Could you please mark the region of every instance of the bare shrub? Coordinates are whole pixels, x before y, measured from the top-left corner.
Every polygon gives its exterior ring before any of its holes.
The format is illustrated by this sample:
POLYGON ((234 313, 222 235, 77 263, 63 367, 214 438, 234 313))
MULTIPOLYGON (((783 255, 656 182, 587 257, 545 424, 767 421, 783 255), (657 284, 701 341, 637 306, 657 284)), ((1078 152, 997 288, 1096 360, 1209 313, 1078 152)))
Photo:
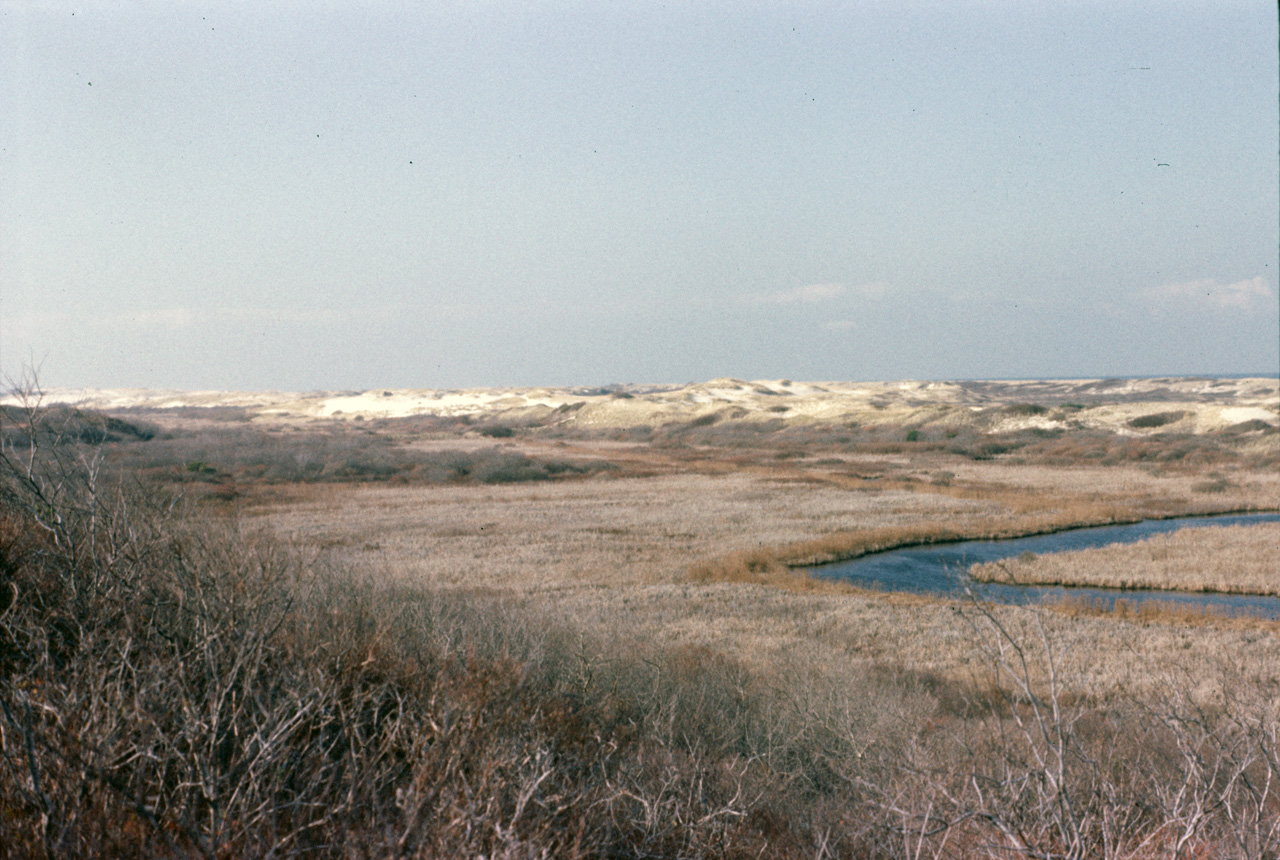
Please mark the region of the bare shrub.
POLYGON ((966 613, 987 678, 985 698, 999 706, 968 711, 968 718, 954 723, 945 750, 914 762, 901 785, 882 782, 868 786, 872 798, 897 823, 890 828, 901 847, 899 856, 1092 858, 1179 857, 1266 858, 1280 848, 1280 807, 1276 795, 1276 685, 1265 690, 1228 669, 1221 700, 1208 703, 1189 692, 1198 686, 1194 678, 1169 674, 1156 695, 1097 702, 1073 692, 1071 678, 1061 669, 1070 646, 1051 633, 1040 610, 996 610, 975 602, 966 613))
MULTIPOLYGON (((747 672, 708 653, 629 661, 599 672, 595 648, 576 651, 565 637, 528 632, 501 610, 461 598, 378 590, 317 569, 297 550, 192 513, 160 494, 128 488, 59 458, 17 459, 5 449, 0 554, 9 602, 0 621, 0 843, 2 856, 404 856, 637 856, 780 855, 752 816, 786 792, 770 771, 748 759, 761 708, 747 672)), ((775 845, 798 844, 780 811, 764 815, 775 845)))
MULTIPOLYGON (((159 488, 112 475, 105 445, 45 445, 38 405, 20 413, 32 444, 0 451, 0 857, 669 857, 673 858, 1274 857, 1280 847, 1278 682, 1224 670, 1217 697, 1200 694, 1198 680, 1170 671, 1156 693, 1091 700, 1065 669, 1072 642, 1033 611, 966 607, 979 674, 953 679, 884 662, 834 677, 785 664, 766 672, 708 645, 623 642, 492 596, 376 586, 348 570, 328 569, 307 552, 218 517, 159 488)), ((942 529, 909 533, 867 532, 805 551, 864 550, 876 542, 944 538, 942 529)), ((760 551, 737 560, 748 579, 790 575, 777 556, 760 551)), ((456 463, 535 468, 498 450, 454 455, 456 463)))

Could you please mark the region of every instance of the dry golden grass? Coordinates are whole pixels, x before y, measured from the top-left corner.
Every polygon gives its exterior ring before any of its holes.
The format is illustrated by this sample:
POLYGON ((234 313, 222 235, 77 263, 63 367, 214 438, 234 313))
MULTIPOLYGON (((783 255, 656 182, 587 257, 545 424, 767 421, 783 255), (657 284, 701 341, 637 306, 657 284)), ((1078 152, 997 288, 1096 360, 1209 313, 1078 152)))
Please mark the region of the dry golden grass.
MULTIPOLYGON (((974 666, 972 630, 954 604, 914 596, 872 593, 792 573, 789 563, 924 540, 977 535, 1022 534, 1085 523, 1170 513, 1203 500, 1182 495, 1196 476, 1166 477, 1133 468, 1059 470, 1010 468, 999 464, 958 464, 950 488, 923 479, 941 466, 919 463, 920 480, 864 481, 820 470, 716 469, 646 478, 602 478, 569 483, 483 487, 325 486, 256 509, 252 515, 285 536, 323 547, 335 558, 393 582, 498 594, 520 607, 628 641, 716 649, 770 675, 839 678, 881 662, 962 679, 974 666)), ((1139 684, 1152 665, 1199 666, 1209 694, 1213 661, 1231 653, 1261 673, 1280 664, 1280 643, 1265 631, 1202 619, 1187 627, 1182 619, 1057 616, 1050 623, 1091 695, 1139 684)), ((1238 481, 1249 495, 1223 500, 1238 506, 1264 506, 1278 481, 1261 472, 1238 481)), ((1002 609, 1012 619, 1027 618, 1022 610, 1002 609)))
MULTIPOLYGON (((1280 474, 1268 468, 1213 464, 1221 491, 1200 492, 1211 468, 1180 462, 1052 465, 973 460, 938 449, 796 447, 780 459, 777 448, 665 446, 623 441, 517 437, 502 444, 533 457, 601 458, 621 466, 618 471, 575 481, 489 486, 403 486, 367 484, 269 488, 271 495, 247 495, 243 516, 389 583, 500 596, 523 611, 627 643, 708 650, 732 655, 765 677, 806 677, 839 686, 874 664, 965 680, 975 667, 973 632, 958 605, 915 596, 871 593, 795 573, 792 567, 906 544, 980 536, 1009 536, 1150 517, 1278 507, 1280 474)), ((1260 679, 1280 665, 1280 646, 1265 626, 1206 617, 1105 614, 1078 608, 1050 615, 1049 623, 1084 691, 1100 697, 1141 686, 1176 664, 1195 673, 1205 698, 1215 690, 1216 662, 1231 654, 1260 679)), ((454 439, 409 434, 400 443, 430 449, 455 446, 454 439)), ((1015 627, 1030 623, 1022 610, 1001 609, 1015 627)))
POLYGON ((972 566, 970 576, 980 581, 1038 584, 1280 595, 1280 523, 1185 530, 1154 536, 1140 542, 1038 556, 1020 557, 972 566))
POLYGON ((261 511, 277 531, 333 548, 345 560, 379 564, 398 579, 450 586, 499 588, 514 594, 685 581, 690 564, 730 553, 795 542, 817 534, 841 532, 854 523, 883 528, 943 516, 960 523, 999 515, 995 503, 894 491, 852 490, 743 473, 718 475, 689 474, 639 479, 603 479, 551 484, 444 488, 363 486, 320 488, 306 500, 261 511))
POLYGON ((589 479, 492 486, 325 485, 249 487, 245 496, 193 506, 200 517, 179 521, 163 492, 124 503, 68 448, 37 473, 0 448, 8 479, 0 481, 0 581, 15 602, 0 619, 0 755, 13 778, 0 782, 0 856, 84 856, 727 857, 989 857, 998 842, 1027 857, 1274 856, 1280 845, 1276 797, 1280 643, 1272 626, 1144 612, 1050 611, 860 591, 794 574, 786 564, 908 542, 1034 531, 1138 516, 1273 505, 1279 477, 1260 467, 1207 476, 1188 466, 1173 474, 1132 467, 1026 469, 926 452, 807 452, 770 464, 769 452, 685 447, 625 450, 626 467, 589 479), (301 555, 254 536, 259 524, 297 542, 301 555), (238 529, 216 521, 218 511, 242 518, 238 529), (313 546, 339 564, 316 564, 313 546))
MULTIPOLYGON (((1103 470, 978 467, 966 470, 962 478, 948 471, 946 481, 924 480, 912 475, 886 478, 877 484, 881 488, 939 497, 939 515, 925 520, 912 519, 886 527, 861 522, 857 528, 829 532, 806 540, 739 551, 693 566, 692 575, 699 581, 760 581, 762 575, 772 576, 787 568, 822 565, 899 547, 973 539, 997 539, 1048 533, 1087 526, 1113 524, 1205 512, 1260 509, 1268 506, 1268 495, 1275 485, 1264 478, 1232 485, 1237 492, 1209 502, 1181 495, 1195 477, 1185 476, 1171 487, 1144 471, 1128 468, 1118 480, 1114 470, 1103 470), (941 497, 994 506, 994 513, 955 519, 944 513, 941 497)), ((866 485, 840 474, 824 476, 832 485, 850 488, 866 485)))
POLYGON ((978 539, 997 539, 1047 533, 1085 526, 1142 520, 1136 509, 1107 503, 1081 503, 1063 508, 1021 514, 1007 510, 991 517, 970 517, 961 522, 922 522, 875 528, 862 528, 829 534, 822 537, 784 545, 735 553, 692 568, 692 576, 699 581, 725 580, 738 581, 754 579, 754 575, 784 568, 816 566, 900 547, 978 539))
POLYGON ((1220 606, 1156 600, 1131 601, 1121 597, 1114 601, 1101 601, 1078 597, 1068 596, 1045 604, 1047 608, 1059 614, 1076 617, 1092 617, 1113 619, 1145 626, 1156 624, 1186 628, 1212 628, 1226 630, 1261 632, 1275 636, 1280 635, 1280 621, 1220 606))

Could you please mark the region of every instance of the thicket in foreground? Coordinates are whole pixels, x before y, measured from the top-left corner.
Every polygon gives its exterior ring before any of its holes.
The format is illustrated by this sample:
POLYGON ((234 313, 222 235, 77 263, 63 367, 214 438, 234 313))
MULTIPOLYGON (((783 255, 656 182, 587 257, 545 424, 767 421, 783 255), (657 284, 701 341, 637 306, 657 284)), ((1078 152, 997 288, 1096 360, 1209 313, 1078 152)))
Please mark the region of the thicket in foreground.
POLYGON ((0 463, 0 853, 7 857, 881 857, 1275 857, 1280 850, 1277 690, 1242 680, 1227 687, 1228 699, 1206 705, 1184 692, 1193 685, 1170 681, 1164 694, 1100 705, 1078 698, 1056 671, 1054 643, 1042 625, 1013 629, 1005 617, 975 605, 969 616, 989 674, 982 686, 964 687, 886 667, 853 675, 845 685, 763 678, 711 650, 650 648, 618 661, 587 637, 490 601, 377 587, 315 563, 299 550, 191 510, 166 494, 107 478, 92 446, 31 432, 26 447, 9 446, 0 463))

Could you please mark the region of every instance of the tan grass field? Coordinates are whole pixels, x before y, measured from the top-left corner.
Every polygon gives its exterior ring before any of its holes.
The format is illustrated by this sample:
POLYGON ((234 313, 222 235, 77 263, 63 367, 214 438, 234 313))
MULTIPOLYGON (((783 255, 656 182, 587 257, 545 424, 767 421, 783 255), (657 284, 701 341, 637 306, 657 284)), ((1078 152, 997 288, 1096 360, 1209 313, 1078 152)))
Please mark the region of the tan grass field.
MULTIPOLYGON (((431 457, 450 450, 495 450, 533 457, 607 461, 620 468, 577 480, 476 486, 346 483, 273 486, 249 491, 242 516, 381 581, 491 594, 614 640, 713 648, 773 674, 803 670, 838 679, 851 667, 889 661, 920 671, 960 676, 972 665, 972 627, 959 606, 923 598, 872 594, 803 576, 793 568, 905 544, 972 537, 1012 536, 1153 517, 1280 508, 1280 472, 1268 465, 1280 447, 1265 428, 1280 421, 1274 380, 1148 380, 1053 383, 807 383, 718 380, 693 386, 596 392, 556 389, 461 392, 371 392, 335 397, 164 395, 175 409, 143 413, 161 424, 170 413, 190 423, 209 407, 245 408, 255 427, 290 429, 325 416, 349 428, 355 418, 393 420, 361 431, 394 438, 400 449, 431 457), (976 459, 946 442, 951 433, 1027 434, 1042 447, 976 459), (1198 446, 1214 432, 1251 420, 1244 435, 1226 436, 1237 455, 1203 457, 1198 446), (615 437, 632 425, 664 426, 687 429, 674 437, 615 437), (468 417, 458 426, 399 424, 418 415, 468 417), (778 436, 742 435, 735 427, 783 420, 778 436), (496 442, 470 427, 523 425, 528 428, 496 442), (912 428, 934 444, 896 443, 912 428), (1116 445, 1146 445, 1121 460, 1116 445), (1155 415, 1154 428, 1125 423, 1155 415)), ((1059 611, 1049 621, 1090 691, 1107 692, 1138 666, 1168 663, 1208 665, 1227 653, 1259 669, 1280 664, 1272 623, 1220 619, 1091 617, 1059 611)), ((1258 546, 1232 532, 1197 550, 1201 535, 1187 535, 1188 551, 1213 560, 1205 575, 1217 581, 1258 546)))
MULTIPOLYGON (((841 480, 758 469, 714 474, 701 473, 475 488, 330 486, 262 507, 252 515, 283 536, 321 548, 342 564, 375 572, 381 580, 501 594, 513 603, 613 640, 712 648, 779 678, 796 672, 833 682, 885 661, 915 671, 965 678, 976 670, 972 619, 965 606, 925 598, 863 592, 791 573, 780 559, 812 555, 815 542, 834 541, 847 550, 850 543, 868 539, 887 545, 927 538, 941 526, 957 535, 1045 531, 1057 523, 1107 522, 1122 516, 1204 509, 1206 503, 1189 489, 1197 475, 1154 477, 1142 469, 1060 470, 979 465, 956 472, 976 482, 940 488, 922 481, 912 489, 870 489, 841 480)), ((1207 692, 1217 674, 1209 668, 1225 655, 1258 673, 1280 674, 1280 645, 1273 623, 1102 618, 1056 613, 1047 620, 1072 672, 1093 695, 1141 684, 1159 665, 1198 666, 1207 692)), ((1241 476, 1238 494, 1214 501, 1236 507, 1264 507, 1280 491, 1280 477, 1268 474, 1241 476)), ((1016 626, 1033 623, 1027 610, 999 609, 1016 626)))
MULTIPOLYGON (((613 386, 607 389, 385 390, 308 394, 197 392, 49 392, 51 399, 122 410, 176 432, 174 457, 229 475, 221 460, 270 438, 275 458, 290 467, 324 445, 358 459, 370 446, 430 462, 451 456, 610 464, 576 479, 487 484, 404 481, 274 482, 242 477, 215 488, 239 499, 240 516, 382 582, 491 594, 612 638, 714 648, 771 672, 800 661, 821 674, 840 676, 848 663, 890 660, 923 671, 963 675, 972 655, 969 623, 953 604, 897 595, 874 595, 801 575, 793 569, 911 543, 978 537, 1013 536, 1154 517, 1280 508, 1280 385, 1274 379, 1177 379, 932 383, 824 383, 722 379, 683 386, 613 386), (226 428, 249 428, 227 443, 226 428)), ((1231 654, 1259 666, 1280 664, 1270 622, 1175 618, 1097 618, 1059 611, 1051 622, 1092 691, 1104 691, 1145 660, 1192 662, 1231 654)), ((1258 556, 1258 541, 1234 533, 1186 537, 1188 555, 1209 558, 1199 574, 1205 582, 1232 581, 1240 558, 1258 556)), ((1089 559, 1089 576, 1105 577, 1089 559)))
MULTIPOLYGON (((1163 379, 1009 383, 809 383, 720 380, 693 386, 318 395, 110 392, 76 401, 114 409, 0 410, 0 726, 0 755, 17 778, 0 782, 0 855, 70 856, 743 857, 993 858, 1006 856, 1259 858, 1280 852, 1280 622, 1180 609, 1102 610, 1081 603, 1019 608, 856 589, 796 569, 897 546, 1216 512, 1280 509, 1280 392, 1274 380, 1163 379)), ((1200 529, 1144 545, 1060 560, 1079 578, 1143 570, 1165 582, 1236 583, 1262 592, 1277 528, 1200 529)))
POLYGON ((970 569, 970 576, 979 581, 1137 589, 1153 589, 1246 594, 1280 595, 1280 524, 1271 523, 1246 526, 1214 527, 1156 535, 1137 543, 1042 555, 976 565, 970 569))
MULTIPOLYGON (((778 461, 770 449, 708 445, 676 449, 569 437, 553 443, 529 436, 503 443, 539 455, 552 446, 564 457, 605 457, 624 466, 624 473, 565 483, 479 487, 332 486, 265 508, 257 515, 277 530, 390 580, 495 593, 615 639, 713 648, 780 677, 796 671, 833 680, 885 660, 918 671, 961 677, 973 670, 973 625, 957 605, 898 595, 875 595, 801 576, 790 567, 849 557, 889 546, 949 538, 1037 533, 1073 526, 1218 511, 1276 508, 1280 503, 1280 475, 1275 470, 1223 463, 1199 467, 1175 461, 1091 465, 1086 457, 1067 465, 968 459, 941 450, 802 449, 799 456, 778 461)), ((1134 683, 1158 665, 1200 666, 1204 683, 1212 685, 1211 665, 1226 654, 1264 674, 1280 664, 1280 646, 1268 622, 1100 618, 1058 613, 1049 622, 1085 688, 1098 695, 1134 683)), ((915 416, 936 406, 953 409, 958 388, 896 390, 915 416)), ((1128 415, 1160 413, 1166 405, 1141 402, 1136 385, 1111 411, 1128 415)), ((1036 393, 1015 387, 991 393, 983 409, 1007 409, 1001 393, 1021 403, 1036 393)), ((1231 396, 1204 409, 1262 408, 1270 390, 1262 384, 1244 408, 1231 396)), ((1004 614, 1028 624, 1025 611, 1005 609, 1004 614)), ((1217 569, 1235 555, 1213 551, 1217 569)), ((888 385, 873 390, 887 399, 888 385)))

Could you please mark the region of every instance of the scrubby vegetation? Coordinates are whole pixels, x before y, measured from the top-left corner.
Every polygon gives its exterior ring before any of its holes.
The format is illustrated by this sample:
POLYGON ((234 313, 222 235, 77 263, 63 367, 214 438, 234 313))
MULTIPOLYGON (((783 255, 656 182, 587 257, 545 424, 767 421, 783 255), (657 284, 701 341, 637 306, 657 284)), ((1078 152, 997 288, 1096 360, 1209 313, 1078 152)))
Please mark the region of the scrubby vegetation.
POLYGON ((30 422, 25 411, 19 407, 0 405, 0 443, 13 448, 28 449, 34 442, 47 447, 76 442, 92 444, 138 440, 151 440, 159 432, 157 428, 145 422, 129 421, 105 414, 77 409, 63 405, 52 406, 41 411, 41 420, 36 423, 30 422))
POLYGON ((343 428, 285 431, 239 426, 213 430, 169 432, 143 443, 114 445, 106 452, 114 467, 158 482, 207 484, 205 490, 226 496, 260 484, 366 482, 485 484, 540 481, 595 474, 617 468, 601 458, 537 458, 499 446, 421 450, 401 445, 389 434, 343 428))
POLYGON ((1151 428, 1160 427, 1178 421, 1186 414, 1182 411, 1168 411, 1159 413, 1148 414, 1131 419, 1127 422, 1128 426, 1135 428, 1151 428))
MULTIPOLYGON (((896 424, 847 426, 824 424, 787 426, 781 419, 734 420, 715 412, 690 421, 671 422, 656 428, 614 428, 598 431, 551 428, 541 432, 553 438, 605 439, 648 442, 656 449, 702 446, 726 450, 763 450, 772 452, 837 453, 945 453, 977 461, 988 461, 1003 457, 1024 464, 1071 465, 1094 463, 1107 466, 1144 462, 1197 467, 1214 464, 1243 463, 1253 468, 1280 464, 1274 445, 1254 452, 1241 444, 1249 435, 1274 434, 1274 428, 1265 422, 1229 428, 1217 434, 1165 433, 1149 437, 1121 436, 1108 431, 1079 428, 1034 428, 1006 431, 934 424, 904 429, 896 424)), ((1036 414, 1014 410, 1015 415, 1036 414)), ((1148 428, 1163 424, 1141 424, 1148 428)))
POLYGON ((202 476, 250 468, 232 452, 182 456, 142 471, 101 439, 56 430, 50 413, 34 409, 3 416, 26 424, 4 438, 0 469, 0 857, 410 857, 567 858, 1274 857, 1280 850, 1280 679, 1224 664, 1212 686, 1169 665, 1143 689, 1098 695, 1064 670, 1063 654, 1073 647, 1033 610, 961 607, 973 659, 969 676, 943 676, 880 660, 834 682, 817 671, 769 671, 712 647, 623 640, 546 608, 482 593, 379 583, 245 524, 230 510, 183 499, 169 469, 202 476))

